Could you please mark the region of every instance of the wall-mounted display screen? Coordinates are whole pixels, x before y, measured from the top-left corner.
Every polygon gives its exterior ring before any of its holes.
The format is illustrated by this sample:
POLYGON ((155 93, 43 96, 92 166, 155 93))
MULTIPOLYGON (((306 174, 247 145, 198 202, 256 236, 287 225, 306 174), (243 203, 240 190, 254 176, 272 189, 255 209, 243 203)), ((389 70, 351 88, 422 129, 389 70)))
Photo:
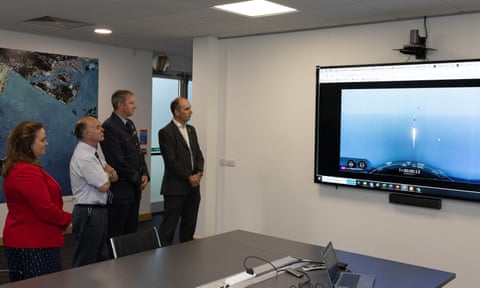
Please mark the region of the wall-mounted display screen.
POLYGON ((316 67, 316 108, 315 182, 320 183, 338 184, 378 190, 480 201, 480 60, 461 60, 455 61, 325 67, 316 67))

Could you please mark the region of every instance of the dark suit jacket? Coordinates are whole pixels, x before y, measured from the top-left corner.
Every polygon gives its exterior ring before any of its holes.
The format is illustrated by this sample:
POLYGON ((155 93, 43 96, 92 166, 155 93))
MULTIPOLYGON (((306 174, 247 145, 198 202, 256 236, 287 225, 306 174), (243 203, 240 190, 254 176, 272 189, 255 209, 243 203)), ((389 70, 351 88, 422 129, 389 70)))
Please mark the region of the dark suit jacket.
POLYGON ((165 170, 161 190, 161 194, 166 195, 185 195, 193 191, 199 191, 199 187, 192 188, 187 180, 189 176, 198 172, 203 172, 204 166, 204 159, 200 149, 195 129, 192 125, 187 125, 187 130, 189 137, 191 152, 188 148, 187 144, 175 123, 172 121, 158 132, 160 148, 164 160, 165 170), (190 153, 192 153, 193 163, 193 169, 192 169, 190 153))
POLYGON ((104 133, 104 141, 100 142, 106 160, 117 172, 119 177, 118 181, 112 184, 111 189, 114 196, 113 203, 129 203, 140 200, 141 196, 141 191, 139 190, 141 183, 141 178, 144 174, 149 177, 148 171, 144 157, 140 152, 139 141, 130 132, 119 116, 114 113, 103 123, 104 133))

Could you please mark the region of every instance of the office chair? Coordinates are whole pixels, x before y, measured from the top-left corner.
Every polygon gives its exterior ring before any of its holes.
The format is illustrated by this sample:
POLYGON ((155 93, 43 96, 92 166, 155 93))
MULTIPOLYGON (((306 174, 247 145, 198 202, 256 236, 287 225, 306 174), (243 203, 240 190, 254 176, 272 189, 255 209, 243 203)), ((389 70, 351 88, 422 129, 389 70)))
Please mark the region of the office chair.
POLYGON ((110 238, 110 242, 114 258, 117 259, 117 258, 149 250, 155 249, 161 247, 161 243, 159 237, 157 228, 155 227, 148 229, 139 231, 135 233, 128 234, 114 237, 110 238))
POLYGON ((2 280, 0 284, 3 284, 11 282, 13 278, 14 279, 16 279, 12 281, 15 281, 23 280, 23 272, 19 270, 4 269, 0 269, 0 273, 2 274, 5 273, 9 273, 8 281, 5 277, 5 280, 2 276, 2 280), (5 282, 5 283, 2 282, 6 281, 5 282))

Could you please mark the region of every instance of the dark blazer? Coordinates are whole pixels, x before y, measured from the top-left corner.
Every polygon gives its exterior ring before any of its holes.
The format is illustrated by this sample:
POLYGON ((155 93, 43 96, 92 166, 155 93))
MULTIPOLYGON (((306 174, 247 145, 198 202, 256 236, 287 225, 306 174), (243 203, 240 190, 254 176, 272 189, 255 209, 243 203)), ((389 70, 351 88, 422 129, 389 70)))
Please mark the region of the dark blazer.
POLYGON ((104 141, 100 142, 106 160, 118 173, 119 179, 116 183, 112 183, 111 190, 114 196, 113 203, 129 203, 140 200, 141 196, 140 185, 141 187, 141 178, 144 174, 149 177, 148 171, 143 154, 141 154, 138 137, 137 135, 132 135, 127 127, 123 122, 120 117, 114 113, 103 123, 104 133, 104 141))
POLYGON ((187 124, 187 130, 189 137, 191 152, 188 148, 186 141, 173 121, 172 121, 158 132, 160 148, 164 161, 165 169, 161 190, 161 194, 166 195, 185 195, 193 191, 199 191, 199 187, 192 188, 187 180, 189 176, 198 172, 203 172, 204 166, 204 159, 198 143, 197 135, 194 127, 187 124), (193 169, 192 169, 190 153, 192 153, 193 161, 193 169))

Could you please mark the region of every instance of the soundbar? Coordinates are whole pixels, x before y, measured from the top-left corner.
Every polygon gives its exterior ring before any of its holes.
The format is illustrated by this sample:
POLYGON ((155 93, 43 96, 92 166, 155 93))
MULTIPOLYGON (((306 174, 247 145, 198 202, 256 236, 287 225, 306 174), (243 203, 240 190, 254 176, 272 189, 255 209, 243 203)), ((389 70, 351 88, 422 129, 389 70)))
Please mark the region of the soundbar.
POLYGON ((431 197, 419 195, 415 195, 396 193, 390 193, 389 198, 389 203, 395 204, 399 204, 408 205, 427 208, 437 209, 441 209, 442 203, 440 198, 431 197))

